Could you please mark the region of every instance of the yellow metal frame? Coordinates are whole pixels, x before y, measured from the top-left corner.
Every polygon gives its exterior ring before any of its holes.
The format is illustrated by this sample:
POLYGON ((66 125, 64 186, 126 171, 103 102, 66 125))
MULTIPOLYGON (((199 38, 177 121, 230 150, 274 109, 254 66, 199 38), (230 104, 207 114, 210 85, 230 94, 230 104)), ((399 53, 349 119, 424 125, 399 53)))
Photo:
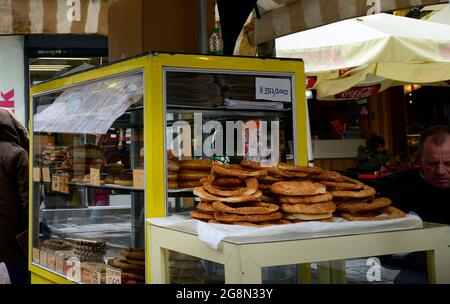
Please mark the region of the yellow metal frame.
MULTIPOLYGON (((164 121, 163 71, 165 67, 175 68, 221 70, 254 72, 283 73, 294 75, 295 82, 292 86, 295 90, 293 104, 295 103, 294 121, 295 121, 296 160, 298 164, 307 165, 307 134, 305 82, 304 67, 303 62, 298 60, 267 59, 255 58, 195 55, 152 53, 145 55, 69 76, 36 85, 31 88, 30 114, 33 118, 33 97, 48 92, 62 89, 66 87, 134 71, 142 70, 144 79, 144 121, 145 187, 145 198, 146 218, 165 216, 165 203, 164 171, 165 155, 164 138, 165 134, 164 121)), ((33 281, 38 283, 47 280, 57 283, 72 283, 70 281, 32 264, 32 247, 30 241, 29 248, 29 270, 37 277, 33 281)), ((33 202, 30 194, 29 227, 33 227, 32 223, 33 215, 32 211, 33 202)), ((151 282, 150 273, 150 263, 146 263, 147 282, 151 282)), ((30 159, 30 193, 32 193, 32 164, 30 159)), ((146 243, 147 261, 150 261, 150 246, 146 243)), ((31 136, 31 143, 30 151, 33 151, 33 136, 31 136)), ((148 230, 146 226, 145 237, 147 243, 148 230)), ((32 229, 30 229, 30 240, 32 239, 32 229)), ((30 120, 30 130, 32 130, 32 120, 30 120)))

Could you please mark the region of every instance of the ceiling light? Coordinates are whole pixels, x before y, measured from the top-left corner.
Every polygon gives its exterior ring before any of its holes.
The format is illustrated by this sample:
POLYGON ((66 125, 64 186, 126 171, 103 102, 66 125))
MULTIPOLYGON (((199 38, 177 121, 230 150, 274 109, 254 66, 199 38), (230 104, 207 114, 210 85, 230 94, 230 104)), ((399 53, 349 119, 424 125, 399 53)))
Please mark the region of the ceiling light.
POLYGON ((61 71, 71 66, 69 65, 29 65, 29 70, 32 71, 61 71))
POLYGON ((43 60, 74 60, 72 61, 81 60, 91 60, 91 58, 81 57, 39 57, 36 59, 43 60))

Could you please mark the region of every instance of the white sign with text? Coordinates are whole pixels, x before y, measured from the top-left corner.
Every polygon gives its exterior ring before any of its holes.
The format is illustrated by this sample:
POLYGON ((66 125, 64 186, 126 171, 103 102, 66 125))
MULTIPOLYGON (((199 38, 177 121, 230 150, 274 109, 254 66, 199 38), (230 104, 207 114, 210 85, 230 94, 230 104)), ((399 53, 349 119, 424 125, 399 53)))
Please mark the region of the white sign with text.
POLYGON ((255 93, 256 99, 260 99, 273 101, 290 102, 292 101, 291 94, 291 83, 290 79, 274 78, 267 78, 255 77, 255 88, 256 92, 255 93))

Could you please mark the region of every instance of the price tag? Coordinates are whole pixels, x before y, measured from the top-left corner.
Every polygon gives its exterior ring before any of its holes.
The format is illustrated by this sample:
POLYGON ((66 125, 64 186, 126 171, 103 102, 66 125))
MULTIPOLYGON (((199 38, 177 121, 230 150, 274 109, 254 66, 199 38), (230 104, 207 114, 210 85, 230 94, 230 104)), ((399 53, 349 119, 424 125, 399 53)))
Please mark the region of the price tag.
POLYGON ((255 93, 256 99, 260 99, 274 101, 291 102, 292 98, 291 97, 291 83, 290 79, 272 78, 267 78, 255 77, 255 93))
POLYGON ((33 181, 38 182, 40 181, 40 168, 36 167, 33 167, 33 181))
POLYGON ((43 181, 46 182, 50 182, 52 181, 50 175, 50 171, 48 167, 43 167, 45 168, 42 168, 43 177, 43 181))
POLYGON ((56 256, 55 257, 55 270, 57 273, 64 274, 64 259, 60 257, 56 256))
MULTIPOLYGON (((88 271, 89 273, 90 274, 86 276, 86 281, 83 281, 83 283, 92 284, 102 284, 101 279, 101 272, 96 271, 92 270, 82 270, 84 271, 88 271)), ((83 276, 84 278, 84 275, 83 276)))
POLYGON ((52 178, 52 191, 59 192, 59 176, 53 175, 52 178))
POLYGON ((40 259, 39 264, 41 264, 43 266, 47 266, 47 252, 43 250, 40 250, 40 259))
POLYGON ((55 255, 51 253, 47 253, 47 267, 51 270, 55 270, 55 255))
POLYGON ((65 193, 69 193, 68 183, 69 181, 68 177, 64 176, 59 176, 59 191, 65 193))
POLYGON ((97 186, 100 186, 100 170, 95 168, 90 168, 90 183, 97 186))
POLYGON ((73 258, 69 258, 66 262, 66 266, 68 267, 65 273, 68 278, 78 282, 81 282, 81 263, 78 258, 72 257, 73 258))
POLYGON ((135 188, 144 189, 145 185, 145 177, 144 170, 140 169, 134 169, 133 172, 133 187, 135 188))
POLYGON ((106 268, 106 284, 121 284, 121 270, 116 268, 110 267, 112 266, 107 265, 106 268))
POLYGON ((40 250, 37 248, 32 248, 32 261, 36 263, 40 263, 40 250))

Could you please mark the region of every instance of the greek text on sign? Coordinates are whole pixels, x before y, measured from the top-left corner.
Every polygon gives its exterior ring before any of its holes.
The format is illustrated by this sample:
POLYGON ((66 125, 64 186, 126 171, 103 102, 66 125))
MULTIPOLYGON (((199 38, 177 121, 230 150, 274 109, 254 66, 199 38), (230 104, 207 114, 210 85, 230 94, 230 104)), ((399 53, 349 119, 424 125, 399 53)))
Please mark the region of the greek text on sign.
POLYGON ((291 83, 290 79, 270 78, 262 78, 256 77, 255 79, 256 99, 259 99, 275 101, 291 102, 291 83))

